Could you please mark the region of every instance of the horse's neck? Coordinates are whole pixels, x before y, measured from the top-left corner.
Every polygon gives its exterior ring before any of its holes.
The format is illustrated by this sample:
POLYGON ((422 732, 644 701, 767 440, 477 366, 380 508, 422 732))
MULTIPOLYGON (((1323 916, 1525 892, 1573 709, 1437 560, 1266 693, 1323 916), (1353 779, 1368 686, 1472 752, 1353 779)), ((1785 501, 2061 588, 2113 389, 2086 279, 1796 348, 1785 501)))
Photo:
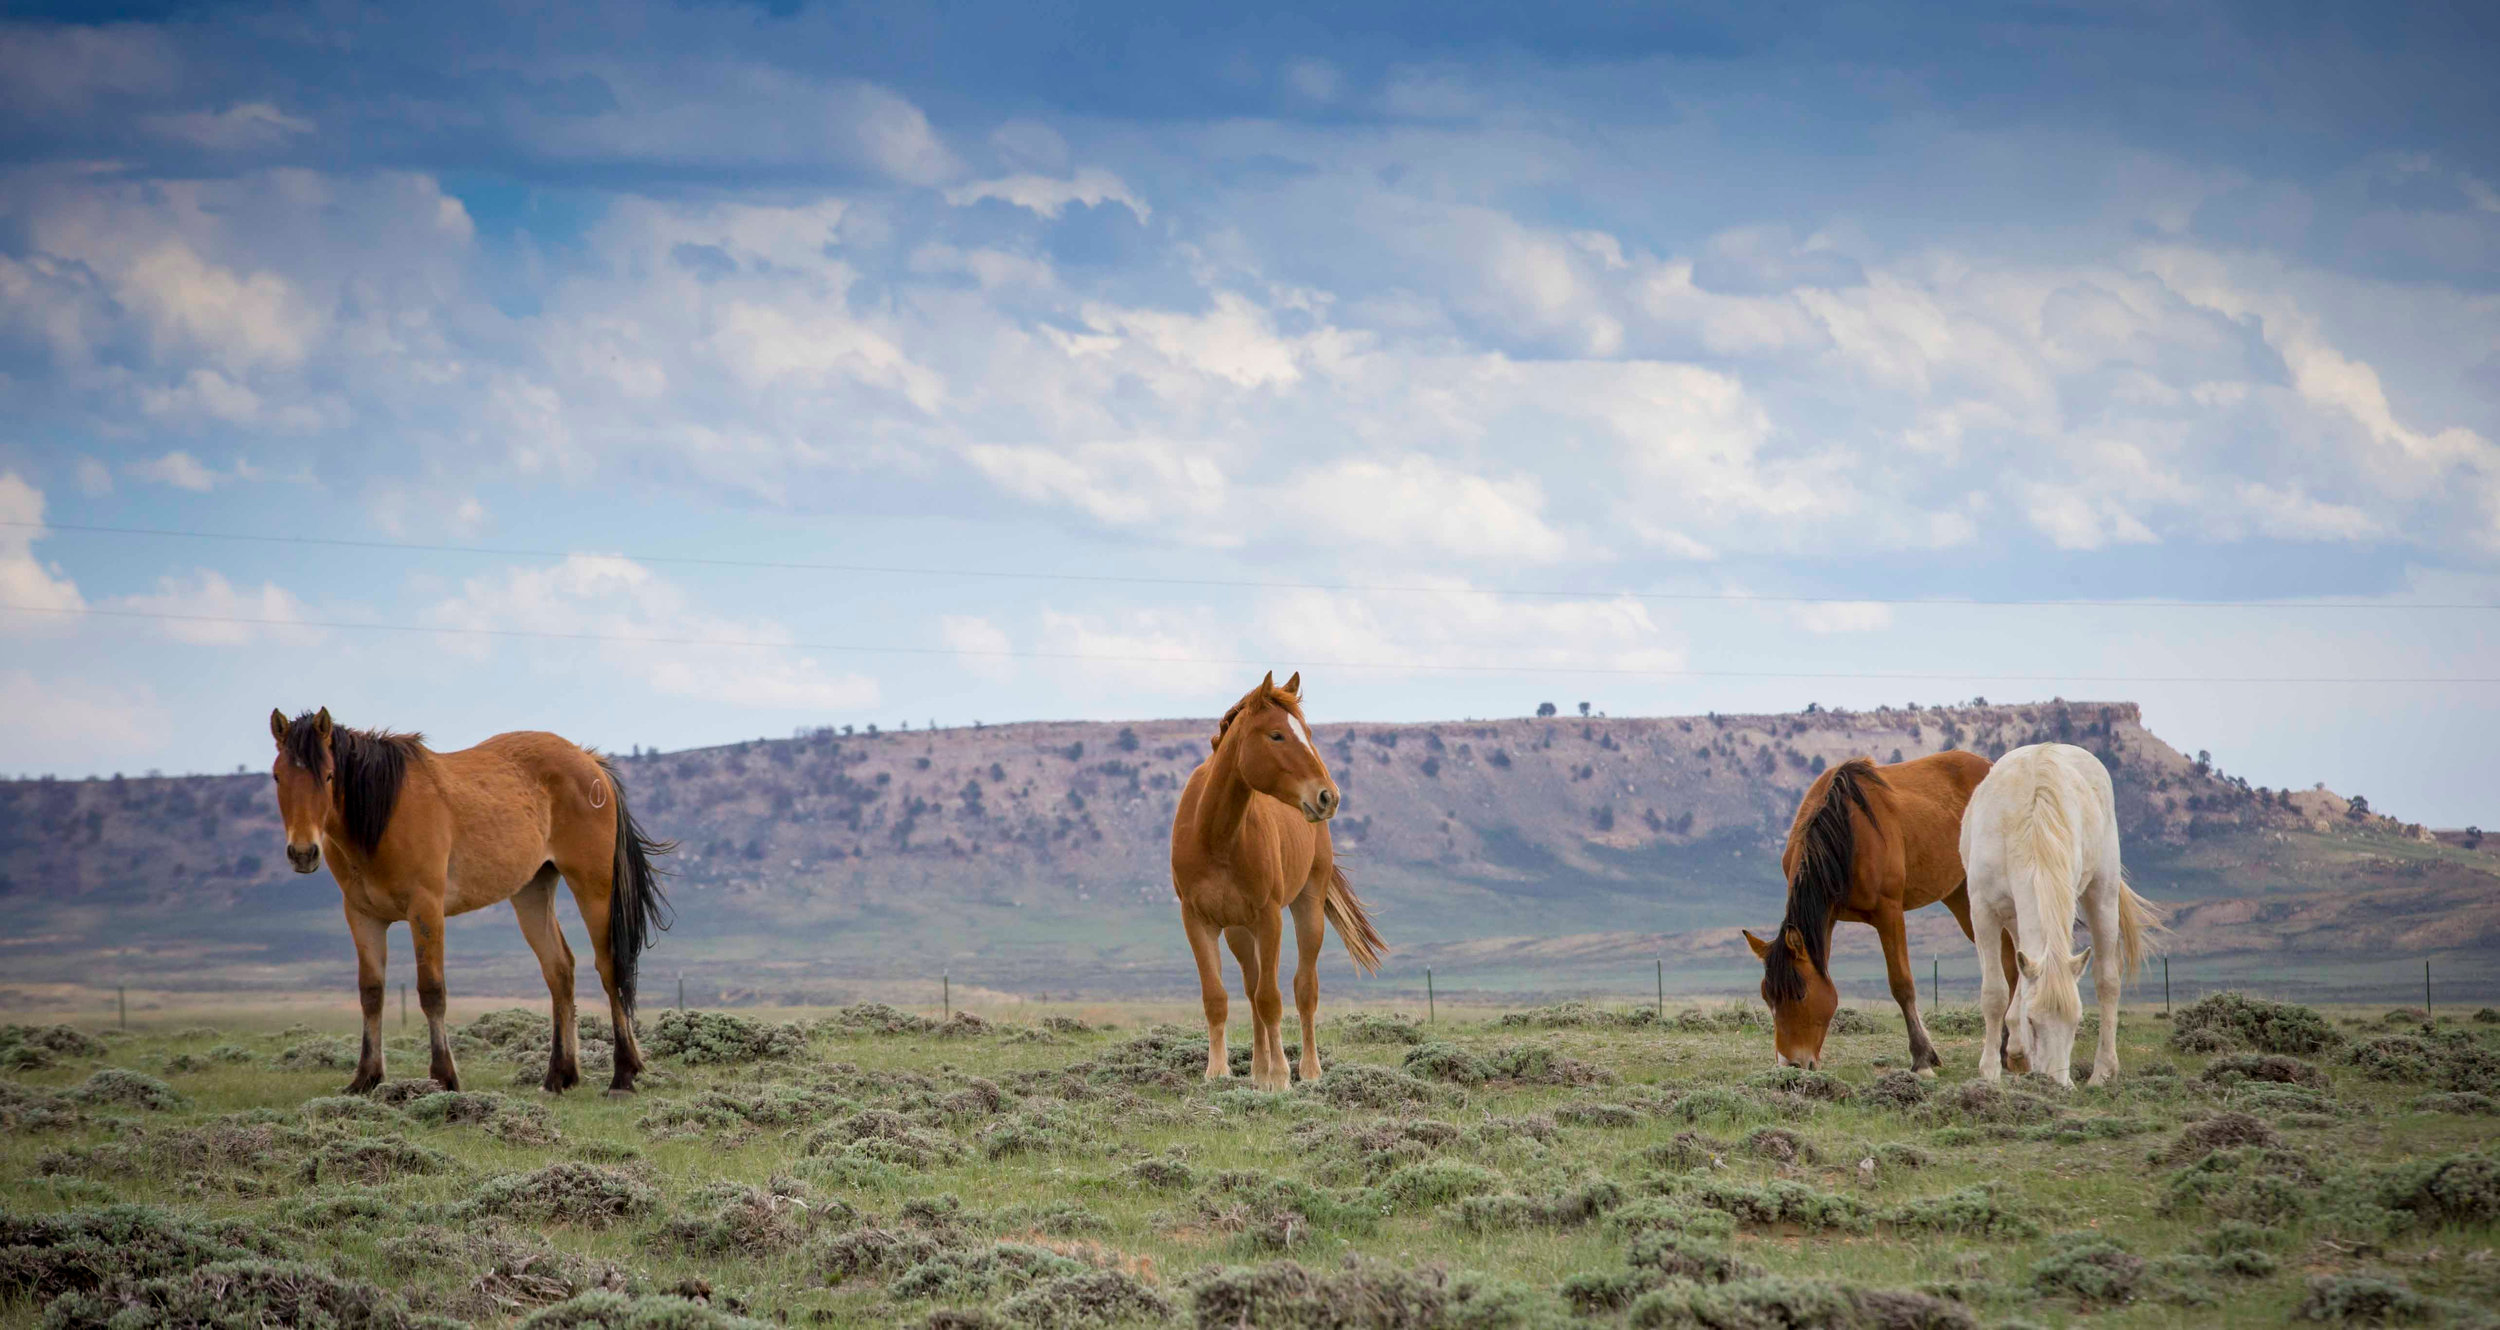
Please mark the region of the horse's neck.
POLYGON ((1249 807, 1258 794, 1239 774, 1233 753, 1219 747, 1208 763, 1209 783, 1199 805, 1198 833, 1202 849, 1212 857, 1228 856, 1237 842, 1249 807))

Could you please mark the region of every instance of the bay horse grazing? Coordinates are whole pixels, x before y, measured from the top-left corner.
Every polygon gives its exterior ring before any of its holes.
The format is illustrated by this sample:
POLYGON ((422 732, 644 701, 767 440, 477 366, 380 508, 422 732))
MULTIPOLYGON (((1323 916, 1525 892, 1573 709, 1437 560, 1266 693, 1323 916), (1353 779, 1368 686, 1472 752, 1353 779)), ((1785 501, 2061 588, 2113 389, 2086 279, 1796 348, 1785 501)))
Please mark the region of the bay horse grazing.
POLYGON ((1905 1015, 1914 1071, 1930 1076, 1942 1064, 1918 1012, 1917 988, 1906 939, 1905 913, 1942 901, 1970 936, 1972 920, 1959 847, 1964 808, 1991 765, 1973 753, 1951 750, 1881 767, 1867 757, 1854 757, 1826 770, 1808 787, 1792 824, 1781 863, 1789 885, 1786 914, 1775 942, 1743 933, 1754 954, 1766 964, 1760 992, 1774 1015, 1775 1065, 1817 1066, 1839 996, 1829 977, 1829 941, 1837 921, 1868 922, 1878 932, 1893 997, 1905 1015))
POLYGON ((1327 823, 1341 807, 1341 797, 1302 715, 1298 672, 1279 690, 1271 674, 1225 713, 1211 742, 1212 755, 1193 772, 1177 805, 1171 839, 1171 869, 1185 929, 1198 969, 1210 1048, 1204 1076, 1214 1080, 1230 1075, 1226 1039, 1227 1001, 1216 943, 1221 934, 1239 963, 1253 1016, 1252 1084, 1262 1090, 1286 1090, 1291 1078, 1281 1036, 1281 1002, 1278 981, 1284 911, 1291 910, 1298 952, 1295 993, 1302 1034, 1301 1077, 1313 1081, 1321 1074, 1316 1038, 1317 960, 1331 922, 1351 957, 1366 972, 1375 971, 1386 949, 1335 857, 1327 823))
POLYGON ((269 721, 277 749, 274 776, 290 862, 298 873, 312 873, 325 859, 340 889, 358 960, 364 1041, 348 1094, 368 1092, 385 1077, 380 1027, 384 1005, 388 925, 405 920, 414 943, 418 992, 429 1030, 432 1078, 451 1090, 460 1085, 445 1026, 444 920, 510 899, 551 993, 553 1030, 545 1090, 558 1093, 579 1083, 574 958, 558 924, 553 885, 563 876, 590 933, 616 1036, 611 1093, 631 1092, 643 1063, 633 1026, 637 962, 653 928, 668 927, 652 857, 674 847, 646 837, 626 808, 624 789, 606 760, 550 733, 512 731, 456 752, 434 753, 419 735, 336 728, 326 708, 291 719, 273 709, 269 721))
POLYGON ((2000 759, 1972 797, 1963 821, 1960 843, 1977 935, 1985 1028, 1979 1073, 1988 1080, 1999 1077, 1999 1038, 2028 1052, 2028 1063, 2070 1086, 2072 1050, 2081 1018, 2079 979, 2097 953, 2102 961, 2093 974, 2101 1019, 2090 1084, 2102 1085, 2118 1072, 2117 1031, 2122 982, 2142 965, 2151 935, 2161 929, 2160 911, 2125 884, 2111 776, 2096 755, 2073 745, 2043 744, 2017 748, 2000 759), (2073 952, 2073 930, 2079 906, 2094 939, 2081 955, 2073 952), (2023 1000, 2011 1000, 2008 970, 2019 969, 2023 1000))

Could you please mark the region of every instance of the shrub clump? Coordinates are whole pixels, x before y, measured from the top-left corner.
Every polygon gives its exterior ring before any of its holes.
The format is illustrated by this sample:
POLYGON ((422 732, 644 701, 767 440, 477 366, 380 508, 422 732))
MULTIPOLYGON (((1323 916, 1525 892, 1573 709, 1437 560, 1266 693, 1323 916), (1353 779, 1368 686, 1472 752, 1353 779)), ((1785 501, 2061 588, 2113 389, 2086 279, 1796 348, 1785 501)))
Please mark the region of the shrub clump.
POLYGON ((1532 1195, 1513 1193, 1470 1197, 1460 1203, 1455 1217, 1459 1226, 1475 1233, 1541 1228, 1583 1227, 1623 1204, 1623 1188, 1610 1180, 1596 1179, 1556 1192, 1532 1195))
POLYGON ((647 1047, 656 1054, 677 1056, 692 1064, 725 1063, 794 1058, 806 1052, 807 1032, 796 1023, 769 1023, 726 1013, 677 1009, 663 1012, 653 1026, 647 1047))
POLYGON ((1776 1180, 1758 1188, 1735 1183, 1704 1181, 1683 1192, 1702 1205, 1727 1212, 1743 1224, 1772 1225, 1787 1223, 1810 1229, 1833 1228, 1862 1231, 1870 1223, 1866 1208, 1853 1197, 1824 1191, 1799 1182, 1776 1180))
POLYGON ((2071 1244, 2037 1262, 2031 1272, 2031 1286, 2043 1294, 2068 1296, 2085 1305, 2110 1305, 2131 1301, 2144 1284, 2149 1264, 2145 1260, 2108 1241, 2092 1240, 2071 1244))
POLYGON ((1792 1066, 1783 1066, 1747 1078, 1745 1084, 1760 1091, 1790 1094, 1825 1103, 1836 1103, 1850 1099, 1854 1092, 1846 1082, 1831 1073, 1792 1066))
POLYGON ((2184 1129, 2163 1155, 2166 1160, 2174 1163, 2198 1158, 2213 1151, 2248 1146, 2272 1148, 2282 1145, 2282 1138, 2272 1125, 2246 1113, 2224 1112, 2190 1125, 2184 1129))
POLYGON ((767 1188, 728 1182, 714 1184, 697 1198, 713 1203, 707 1213, 673 1216, 663 1224, 659 1236, 662 1243, 696 1257, 717 1257, 743 1253, 786 1252, 803 1244, 820 1216, 842 1213, 832 1207, 820 1212, 806 1201, 795 1184, 778 1178, 767 1188))
POLYGON ((521 1330, 774 1330, 772 1323, 754 1320, 713 1308, 707 1303, 672 1295, 631 1296, 619 1292, 603 1290, 585 1293, 543 1309, 521 1322, 521 1330))
POLYGON ((839 1034, 909 1035, 932 1033, 940 1023, 934 1019, 906 1012, 881 1002, 864 1002, 845 1007, 820 1022, 820 1029, 839 1034))
POLYGON ((652 1187, 620 1169, 562 1160, 529 1173, 494 1177, 483 1182, 463 1208, 471 1214, 599 1228, 647 1216, 657 1208, 658 1196, 652 1187))
POLYGON ((422 1097, 410 1102, 405 1112, 413 1121, 435 1126, 480 1125, 497 1138, 515 1144, 536 1146, 553 1145, 562 1139, 545 1106, 490 1092, 444 1091, 422 1097))
POLYGON ((1195 1172, 1184 1160, 1155 1157, 1137 1161, 1121 1171, 1120 1176, 1125 1181, 1154 1189, 1170 1191, 1187 1191, 1196 1184, 1195 1172))
POLYGON ((360 1045, 358 1041, 343 1037, 313 1037, 296 1042, 274 1056, 271 1063, 275 1069, 285 1071, 335 1071, 352 1069, 358 1064, 360 1045))
POLYGON ((355 1330, 397 1330, 417 1323, 398 1298, 369 1283, 340 1279, 319 1268, 292 1261, 241 1260, 212 1262, 178 1274, 108 1285, 94 1291, 67 1294, 46 1308, 45 1325, 70 1330, 110 1327, 114 1330, 147 1330, 204 1327, 313 1326, 355 1330))
POLYGON ((1009 1299, 999 1310, 1008 1323, 1044 1330, 1089 1330, 1093 1327, 1134 1322, 1161 1323, 1175 1315, 1173 1305, 1154 1290, 1124 1271, 1105 1269, 1054 1278, 1038 1283, 1009 1299))
POLYGON ((272 1253, 266 1238, 251 1243, 249 1235, 209 1229, 150 1207, 127 1204, 27 1216, 0 1210, 0 1292, 43 1303, 69 1292, 94 1290, 118 1281, 137 1281, 180 1272, 214 1262, 238 1261, 272 1253))
POLYGON ((66 1023, 40 1027, 22 1024, 0 1024, 0 1056, 15 1050, 31 1050, 38 1058, 12 1064, 25 1068, 48 1066, 56 1058, 99 1058, 109 1053, 109 1044, 66 1023))
POLYGON ((1627 1322, 1636 1327, 1704 1327, 1719 1330, 1959 1330, 1976 1327, 1977 1321, 1968 1309, 1932 1295, 1904 1290, 1866 1290, 1824 1281, 1764 1275, 1729 1283, 1674 1283, 1642 1296, 1630 1309, 1627 1322))
POLYGON ((1490 1192, 1501 1184, 1501 1176, 1479 1165, 1451 1159, 1434 1159, 1397 1168, 1381 1183, 1381 1190, 1393 1204, 1406 1209, 1429 1209, 1449 1202, 1490 1192))
POLYGON ((1658 1023, 1655 1008, 1643 1007, 1620 1010, 1601 1008, 1583 1001, 1568 1001, 1563 1003, 1503 1014, 1495 1022, 1496 1026, 1514 1028, 1644 1028, 1658 1023))
POLYGON ((1520 1326, 1540 1323, 1550 1302, 1515 1285, 1431 1267, 1404 1271, 1368 1262, 1354 1262, 1327 1274, 1309 1269, 1288 1259, 1255 1266, 1220 1269, 1196 1281, 1190 1291, 1190 1313, 1200 1327, 1254 1326, 1282 1330, 1354 1330, 1373 1327, 1412 1328, 1520 1326))
POLYGON ((2359 1276, 2320 1276, 2312 1276, 2296 1315, 2302 1320, 2343 1324, 2383 1324, 2426 1320, 2433 1310, 2431 1304, 2400 1279, 2359 1276))
POLYGON ((1490 1061, 1453 1043, 1434 1041, 1420 1044, 1410 1049, 1402 1060, 1402 1069, 1410 1074, 1427 1079, 1465 1085, 1474 1085, 1492 1079, 1495 1073, 1490 1061))
POLYGON ((1754 1157, 1779 1164, 1814 1163, 1821 1161, 1821 1154, 1808 1140, 1791 1130, 1779 1127, 1762 1127, 1749 1134, 1742 1144, 1743 1152, 1754 1157))
POLYGON ((170 1086, 156 1078, 124 1068, 106 1068, 93 1073, 85 1082, 67 1092, 69 1098, 86 1105, 135 1108, 150 1111, 167 1111, 181 1107, 185 1101, 170 1086))
POLYGON ((1327 1068, 1319 1080, 1311 1083, 1312 1091, 1325 1100, 1340 1107, 1388 1111, 1417 1109, 1464 1100, 1462 1096, 1451 1090, 1402 1071, 1363 1063, 1338 1063, 1327 1068))
POLYGON ((808 1155, 838 1155, 918 1171, 961 1161, 965 1150, 955 1139, 924 1129, 890 1109, 869 1109, 836 1122, 808 1136, 804 1148, 808 1155))
POLYGON ((2312 1057, 2343 1042, 2343 1038, 2316 1010, 2303 1006, 2252 998, 2232 991, 2212 995, 2176 1013, 2170 1036, 2170 1044, 2184 1052, 2207 1053, 2239 1048, 2298 1057, 2312 1057))
POLYGON ((2410 1102, 2408 1108, 2413 1112, 2444 1113, 2465 1116, 2489 1116, 2500 1115, 2500 1101, 2495 1101, 2491 1095, 2482 1092, 2467 1091, 2463 1092, 2439 1092, 2423 1095, 2410 1102))
POLYGON ((404 1176, 440 1174, 454 1171, 459 1167, 450 1155, 395 1135, 332 1141, 306 1157, 300 1167, 300 1177, 309 1182, 333 1181, 378 1182, 404 1176))
POLYGON ((2300 1155, 2278 1148, 2248 1146, 2213 1151, 2172 1175, 2158 1208, 2165 1214, 2185 1213, 2200 1207, 2219 1218, 2237 1219, 2260 1225, 2280 1225, 2305 1215, 2312 1210, 2321 1179, 2300 1155))
POLYGON ((2461 1154, 2407 1161, 2373 1171, 2370 1180, 2375 1202, 2419 1225, 2488 1223, 2500 1218, 2500 1160, 2481 1154, 2461 1154))
POLYGON ((1356 1011, 1340 1015, 1329 1024, 1337 1039, 1354 1044, 1389 1044, 1412 1045, 1424 1043, 1426 1036, 1422 1026, 1410 1014, 1401 1012, 1385 1014, 1356 1011))
POLYGON ((1930 1080, 1907 1070, 1896 1069, 1885 1073, 1859 1093, 1860 1101, 1898 1110, 1911 1109, 1925 1103, 1932 1091, 1930 1080))
POLYGON ((1040 1247, 1016 1243, 994 1243, 976 1247, 946 1247, 904 1270, 888 1287, 897 1298, 983 1299, 998 1292, 1022 1289, 1037 1282, 1082 1274, 1087 1267, 1076 1261, 1040 1247))
POLYGON ((2199 1079, 2208 1083, 2231 1085, 2246 1081, 2268 1082, 2300 1086, 2323 1091, 2331 1085, 2326 1074, 2312 1063, 2280 1054, 2237 1053, 2216 1059, 2200 1073, 2199 1079))
POLYGON ((1983 1184, 1940 1195, 1909 1200, 1882 1214, 1883 1222, 1897 1228, 1923 1231, 1959 1233, 1999 1240, 2011 1240, 2037 1236, 2041 1225, 2009 1205, 1997 1189, 1983 1184))

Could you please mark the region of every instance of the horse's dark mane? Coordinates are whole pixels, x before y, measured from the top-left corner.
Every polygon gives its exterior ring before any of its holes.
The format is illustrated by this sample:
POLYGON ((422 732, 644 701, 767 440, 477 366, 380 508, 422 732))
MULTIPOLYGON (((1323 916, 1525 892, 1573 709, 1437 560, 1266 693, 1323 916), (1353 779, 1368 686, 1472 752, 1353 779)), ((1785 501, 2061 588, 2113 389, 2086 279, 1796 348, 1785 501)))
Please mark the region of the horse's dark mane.
MULTIPOLYGON (((348 841, 361 854, 372 855, 389 824, 411 760, 424 752, 422 734, 356 730, 333 726, 329 732, 328 754, 334 789, 348 841)), ((322 732, 317 713, 302 712, 289 723, 283 745, 293 763, 318 774, 323 768, 322 732)))
POLYGON ((1831 769, 1821 804, 1792 837, 1798 851, 1796 871, 1790 883, 1786 916, 1765 960, 1764 992, 1774 1003, 1803 1000, 1806 985, 1786 938, 1792 928, 1801 937, 1807 957, 1818 971, 1828 974, 1828 942, 1833 913, 1849 894, 1854 853, 1854 831, 1848 808, 1852 804, 1873 820, 1864 787, 1886 785, 1869 758, 1857 756, 1831 769))

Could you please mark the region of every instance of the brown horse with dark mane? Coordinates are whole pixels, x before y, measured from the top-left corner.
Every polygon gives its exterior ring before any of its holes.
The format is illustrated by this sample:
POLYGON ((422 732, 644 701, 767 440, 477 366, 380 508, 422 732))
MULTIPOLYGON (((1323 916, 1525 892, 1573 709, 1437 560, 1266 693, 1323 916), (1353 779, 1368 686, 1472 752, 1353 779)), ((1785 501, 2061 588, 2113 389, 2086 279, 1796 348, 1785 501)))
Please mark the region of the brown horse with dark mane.
POLYGON ((384 1007, 388 925, 405 920, 413 938, 420 1001, 429 1027, 432 1078, 450 1090, 460 1085, 445 1025, 444 920, 510 899, 552 995, 553 1037, 543 1089, 558 1093, 579 1083, 574 958, 558 924, 553 891, 562 876, 590 933, 616 1036, 611 1093, 631 1092, 643 1064, 633 1026, 637 961, 653 928, 668 928, 652 857, 674 847, 646 837, 627 810, 624 789, 606 760, 550 733, 516 732, 497 735, 470 749, 437 754, 417 735, 338 728, 326 709, 289 718, 274 710, 269 719, 277 750, 274 773, 289 859, 298 873, 312 873, 325 859, 341 890, 358 961, 364 1042, 348 1094, 367 1092, 385 1078, 380 1025, 384 1007))
POLYGON ((1760 992, 1773 1012, 1777 1064, 1815 1068, 1840 997, 1829 976, 1829 941, 1837 921, 1868 922, 1879 934, 1891 991, 1907 1023, 1913 1070, 1929 1075, 1942 1063, 1919 1015, 1917 988, 1906 939, 1905 912, 1943 901, 1968 937, 1974 929, 1958 842, 1963 811, 1991 764, 1976 754, 1955 749, 1879 768, 1869 757, 1852 758, 1824 771, 1805 792, 1787 840, 1781 865, 1789 884, 1786 915, 1775 942, 1743 934, 1766 969, 1760 992))
POLYGON ((1211 742, 1212 756, 1192 773, 1177 806, 1171 840, 1172 875, 1186 933, 1198 968, 1210 1048, 1204 1076, 1214 1080, 1230 1075, 1226 1035, 1228 1005, 1216 943, 1220 934, 1239 961, 1253 1016, 1252 1084, 1263 1091, 1288 1089, 1292 1075, 1281 1039, 1279 969, 1284 911, 1292 914, 1298 951, 1295 991, 1302 1035, 1300 1075, 1310 1081, 1321 1075, 1316 1038, 1317 960, 1331 922, 1357 966, 1372 972, 1386 949, 1335 857, 1327 823, 1343 805, 1302 714, 1298 672, 1279 690, 1271 674, 1225 713, 1211 742))

